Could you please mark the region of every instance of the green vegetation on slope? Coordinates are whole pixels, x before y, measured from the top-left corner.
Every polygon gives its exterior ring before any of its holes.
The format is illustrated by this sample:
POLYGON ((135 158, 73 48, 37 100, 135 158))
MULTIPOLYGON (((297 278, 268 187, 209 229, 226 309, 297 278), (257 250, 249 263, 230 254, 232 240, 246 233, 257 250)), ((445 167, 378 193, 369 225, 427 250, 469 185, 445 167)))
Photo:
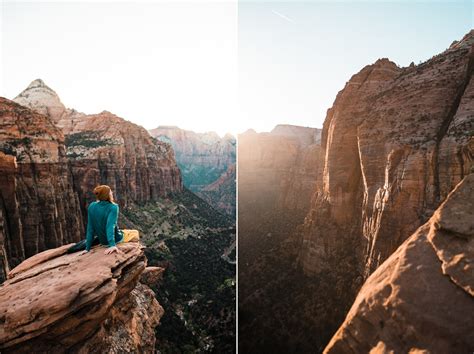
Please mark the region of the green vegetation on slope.
POLYGON ((157 348, 163 353, 182 353, 209 352, 230 353, 235 352, 235 301, 236 297, 235 276, 235 251, 230 248, 235 240, 235 227, 228 216, 221 214, 191 192, 186 190, 155 202, 128 208, 122 211, 129 228, 133 224, 141 231, 143 243, 147 246, 146 253, 149 265, 164 266, 166 270, 162 281, 154 287, 159 302, 165 308, 165 313, 157 330, 157 348))

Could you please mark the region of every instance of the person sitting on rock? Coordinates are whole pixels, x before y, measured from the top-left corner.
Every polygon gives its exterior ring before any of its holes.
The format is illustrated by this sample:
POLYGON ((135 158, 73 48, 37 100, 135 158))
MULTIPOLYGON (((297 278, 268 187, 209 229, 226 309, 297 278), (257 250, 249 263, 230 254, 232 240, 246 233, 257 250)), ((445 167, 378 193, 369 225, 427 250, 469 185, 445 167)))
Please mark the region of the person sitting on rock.
POLYGON ((86 239, 71 247, 67 252, 70 253, 86 248, 81 254, 87 254, 93 246, 99 244, 108 246, 104 254, 120 253, 120 250, 115 245, 122 242, 138 242, 139 235, 137 230, 120 230, 117 224, 119 212, 119 206, 114 202, 113 193, 110 187, 106 185, 100 185, 94 188, 93 192, 96 197, 96 201, 91 203, 88 208, 88 214, 86 239))

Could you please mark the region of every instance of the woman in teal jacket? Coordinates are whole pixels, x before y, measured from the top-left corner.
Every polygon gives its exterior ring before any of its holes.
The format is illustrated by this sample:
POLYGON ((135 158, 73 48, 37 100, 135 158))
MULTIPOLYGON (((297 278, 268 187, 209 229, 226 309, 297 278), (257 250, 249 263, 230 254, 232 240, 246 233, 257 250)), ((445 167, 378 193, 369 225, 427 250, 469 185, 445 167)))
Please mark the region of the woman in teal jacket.
POLYGON ((88 215, 86 239, 86 249, 82 254, 89 252, 93 244, 94 236, 97 236, 99 243, 109 247, 105 250, 105 254, 110 254, 115 252, 119 253, 120 252, 116 245, 118 243, 123 241, 123 233, 118 227, 117 223, 119 212, 119 206, 114 202, 113 195, 110 187, 106 185, 101 185, 96 187, 93 191, 97 200, 89 205, 88 210, 88 215))

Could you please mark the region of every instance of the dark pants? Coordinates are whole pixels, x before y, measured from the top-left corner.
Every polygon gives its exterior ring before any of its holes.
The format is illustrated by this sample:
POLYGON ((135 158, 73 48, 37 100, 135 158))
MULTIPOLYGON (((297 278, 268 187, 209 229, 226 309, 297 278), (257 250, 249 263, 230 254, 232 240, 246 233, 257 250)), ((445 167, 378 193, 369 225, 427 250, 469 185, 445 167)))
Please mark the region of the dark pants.
MULTIPOLYGON (((72 253, 84 250, 86 249, 86 241, 85 239, 80 241, 79 242, 72 246, 67 250, 67 253, 72 253)), ((91 246, 97 245, 99 244, 99 240, 98 237, 94 237, 91 246)))

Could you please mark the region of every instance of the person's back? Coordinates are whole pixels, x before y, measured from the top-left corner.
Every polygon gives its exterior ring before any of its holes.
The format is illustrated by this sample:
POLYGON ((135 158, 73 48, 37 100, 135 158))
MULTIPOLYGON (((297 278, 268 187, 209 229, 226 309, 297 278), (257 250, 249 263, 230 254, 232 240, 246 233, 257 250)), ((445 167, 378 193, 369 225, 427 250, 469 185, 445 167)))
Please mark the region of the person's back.
POLYGON ((117 252, 116 243, 123 241, 123 233, 119 231, 117 224, 119 211, 119 207, 114 201, 112 190, 108 185, 101 185, 94 188, 94 193, 96 197, 96 201, 91 203, 88 208, 88 216, 86 236, 86 252, 90 251, 95 237, 96 235, 100 244, 108 246, 106 253, 113 252, 117 252), (117 227, 117 232, 115 232, 117 227))
POLYGON ((86 241, 86 249, 89 250, 91 246, 93 237, 97 236, 99 240, 100 244, 112 247, 117 243, 121 241, 123 237, 121 233, 116 231, 119 209, 118 205, 112 202, 102 200, 100 201, 96 201, 91 203, 88 208, 88 217, 86 241))
POLYGON ((86 239, 79 242, 69 248, 67 252, 71 253, 83 250, 82 254, 87 254, 93 245, 101 244, 108 247, 104 253, 109 254, 116 252, 121 253, 116 246, 117 243, 128 242, 139 242, 139 234, 138 230, 120 230, 118 226, 119 206, 114 201, 112 190, 108 185, 101 185, 94 188, 93 192, 96 197, 96 201, 91 203, 88 208, 88 217, 87 224, 86 239))

